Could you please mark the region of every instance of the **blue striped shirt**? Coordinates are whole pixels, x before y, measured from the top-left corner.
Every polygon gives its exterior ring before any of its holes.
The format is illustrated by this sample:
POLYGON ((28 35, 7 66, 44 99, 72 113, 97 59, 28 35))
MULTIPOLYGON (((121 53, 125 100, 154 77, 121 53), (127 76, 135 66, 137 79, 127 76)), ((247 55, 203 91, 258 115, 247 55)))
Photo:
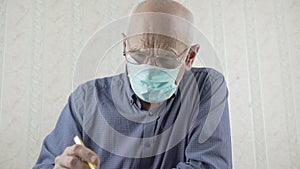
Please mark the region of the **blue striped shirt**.
POLYGON ((100 161, 100 169, 118 169, 122 168, 127 169, 155 169, 184 168, 207 169, 232 169, 231 139, 229 119, 228 102, 227 103, 228 92, 224 78, 222 74, 210 68, 193 68, 192 70, 185 73, 179 85, 177 90, 172 97, 155 108, 148 111, 142 110, 140 102, 132 90, 127 77, 125 73, 110 77, 102 78, 89 81, 79 86, 70 96, 67 104, 62 111, 54 129, 44 140, 40 154, 34 168, 53 168, 55 157, 63 153, 65 148, 74 144, 73 139, 76 134, 82 139, 86 146, 98 154, 100 161))

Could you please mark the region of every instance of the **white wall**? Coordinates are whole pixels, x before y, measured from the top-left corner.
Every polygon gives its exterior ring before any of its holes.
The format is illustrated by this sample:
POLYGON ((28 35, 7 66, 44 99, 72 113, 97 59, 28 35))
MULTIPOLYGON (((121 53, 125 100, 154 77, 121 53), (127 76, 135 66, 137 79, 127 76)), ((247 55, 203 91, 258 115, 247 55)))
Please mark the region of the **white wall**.
MULTIPOLYGON (((202 0, 180 0, 194 13, 196 24, 208 38, 215 47, 225 69, 225 73, 230 91, 230 103, 234 165, 236 169, 300 169, 300 87, 300 0, 216 0, 212 1, 202 0)), ((41 146, 42 139, 53 129, 55 122, 67 99, 72 89, 72 72, 76 57, 83 44, 96 29, 112 20, 128 15, 130 9, 138 0, 125 1, 117 0, 95 0, 91 1, 77 0, 0 0, 0 116, 1 120, 0 137, 0 168, 31 168, 35 162, 41 146)))

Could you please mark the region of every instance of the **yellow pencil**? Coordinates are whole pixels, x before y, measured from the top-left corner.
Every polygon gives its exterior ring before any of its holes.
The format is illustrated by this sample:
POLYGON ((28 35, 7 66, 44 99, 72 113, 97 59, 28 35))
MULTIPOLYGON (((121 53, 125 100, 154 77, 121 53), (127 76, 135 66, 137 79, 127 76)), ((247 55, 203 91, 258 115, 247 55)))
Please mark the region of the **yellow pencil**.
MULTIPOLYGON (((76 135, 74 138, 74 142, 77 144, 84 146, 85 146, 82 140, 76 135)), ((86 163, 89 165, 90 169, 96 169, 96 165, 93 164, 89 162, 86 163)))

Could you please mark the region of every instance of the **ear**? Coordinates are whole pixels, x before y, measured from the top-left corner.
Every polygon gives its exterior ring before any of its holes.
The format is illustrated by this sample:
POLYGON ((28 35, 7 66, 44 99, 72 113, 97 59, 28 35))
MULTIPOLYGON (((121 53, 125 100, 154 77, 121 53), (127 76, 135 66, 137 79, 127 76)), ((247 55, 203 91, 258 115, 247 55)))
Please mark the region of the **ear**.
POLYGON ((123 33, 122 32, 123 44, 123 54, 125 57, 126 46, 127 36, 123 33))
POLYGON ((186 66, 185 66, 187 71, 191 70, 193 64, 196 58, 198 52, 200 48, 200 45, 198 44, 191 46, 189 50, 188 54, 186 58, 186 66))

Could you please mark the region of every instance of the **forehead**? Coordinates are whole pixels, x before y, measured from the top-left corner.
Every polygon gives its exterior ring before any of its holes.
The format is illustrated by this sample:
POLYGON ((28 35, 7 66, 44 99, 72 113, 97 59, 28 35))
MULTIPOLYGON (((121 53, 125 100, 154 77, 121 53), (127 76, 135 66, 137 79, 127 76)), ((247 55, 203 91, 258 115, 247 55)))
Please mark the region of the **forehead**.
POLYGON ((161 49, 176 52, 174 53, 178 54, 184 50, 188 47, 188 45, 179 40, 175 38, 164 35, 158 34, 149 33, 146 33, 142 34, 129 37, 128 38, 129 47, 130 49, 128 50, 139 50, 152 48, 153 49, 161 49))

